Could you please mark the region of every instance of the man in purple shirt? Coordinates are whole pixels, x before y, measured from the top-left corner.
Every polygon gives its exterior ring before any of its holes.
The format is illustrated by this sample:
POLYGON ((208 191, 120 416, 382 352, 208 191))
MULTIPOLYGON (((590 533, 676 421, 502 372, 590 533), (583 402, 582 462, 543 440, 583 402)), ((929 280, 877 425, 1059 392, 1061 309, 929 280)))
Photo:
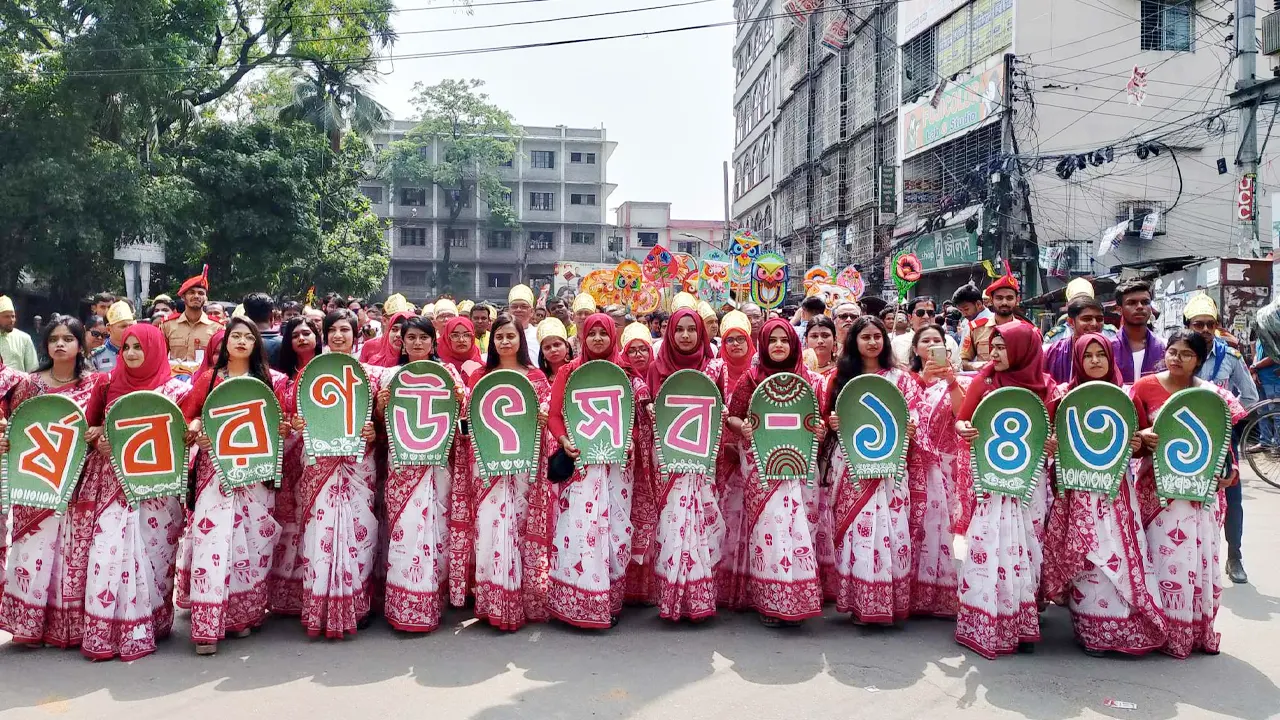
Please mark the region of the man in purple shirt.
POLYGON ((1045 353, 1045 372, 1049 373, 1058 383, 1070 382, 1072 370, 1072 350, 1075 339, 1085 334, 1101 332, 1104 316, 1102 304, 1090 296, 1078 296, 1066 306, 1068 332, 1065 336, 1051 343, 1045 353))
POLYGON ((1149 329, 1148 323, 1152 317, 1152 298, 1150 286, 1146 281, 1129 281, 1118 286, 1115 292, 1115 299, 1122 318, 1121 332, 1113 342, 1115 360, 1125 384, 1132 384, 1136 378, 1154 371, 1163 360, 1166 344, 1149 329))

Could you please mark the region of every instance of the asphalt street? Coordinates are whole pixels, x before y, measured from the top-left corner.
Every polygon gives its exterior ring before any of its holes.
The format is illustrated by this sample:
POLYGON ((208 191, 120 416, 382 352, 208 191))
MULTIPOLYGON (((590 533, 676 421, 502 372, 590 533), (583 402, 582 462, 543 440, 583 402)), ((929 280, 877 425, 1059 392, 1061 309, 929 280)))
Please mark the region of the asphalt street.
POLYGON ((185 616, 155 655, 132 663, 91 663, 73 651, 18 648, 0 633, 0 719, 57 717, 144 720, 155 718, 378 718, 478 718, 485 720, 520 718, 937 718, 966 717, 1059 720, 1070 718, 1280 718, 1280 611, 1280 492, 1255 481, 1246 483, 1245 559, 1253 584, 1225 587, 1217 627, 1223 635, 1222 654, 1179 661, 1163 656, 1096 659, 1084 655, 1073 642, 1067 612, 1053 607, 1043 616, 1043 639, 1035 654, 986 661, 954 643, 951 622, 913 619, 900 629, 858 628, 834 611, 797 629, 766 629, 751 615, 728 614, 698 626, 660 621, 653 609, 628 608, 619 627, 607 632, 578 631, 556 623, 529 626, 515 634, 502 634, 472 620, 466 610, 451 611, 439 632, 426 636, 399 635, 380 623, 346 641, 309 640, 295 619, 275 618, 251 638, 225 641, 215 657, 196 657, 186 634, 185 616), (1137 707, 1108 707, 1108 699, 1137 707))

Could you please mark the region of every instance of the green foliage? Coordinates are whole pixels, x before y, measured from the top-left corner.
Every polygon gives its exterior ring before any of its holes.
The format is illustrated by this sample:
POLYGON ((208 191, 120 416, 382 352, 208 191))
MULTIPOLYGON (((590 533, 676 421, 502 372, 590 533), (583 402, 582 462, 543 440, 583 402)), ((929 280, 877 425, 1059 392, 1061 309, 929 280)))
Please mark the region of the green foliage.
MULTIPOLYGON (((380 160, 384 177, 396 186, 438 187, 449 210, 446 227, 451 228, 461 213, 467 197, 476 197, 488 206, 490 224, 501 229, 518 227, 517 213, 506 196, 508 189, 502 182, 498 167, 514 158, 521 131, 511 114, 490 102, 488 95, 479 91, 484 81, 473 80, 446 80, 434 86, 415 85, 416 98, 413 102, 419 113, 418 123, 402 140, 390 144, 380 160)), ((443 242, 441 262, 436 264, 436 289, 442 293, 454 292, 449 273, 451 249, 443 242)))
POLYGON ((161 286, 203 263, 205 250, 229 291, 245 288, 298 292, 314 282, 345 292, 368 292, 380 283, 388 262, 378 223, 358 190, 363 150, 340 147, 348 132, 368 132, 380 109, 361 87, 376 50, 392 43, 391 0, 9 0, 0 3, 0 247, 0 292, 14 287, 21 277, 35 279, 63 309, 92 290, 122 288, 120 266, 111 259, 115 248, 142 240, 163 242, 170 258, 154 284, 161 286), (333 121, 303 112, 279 120, 226 109, 248 85, 254 71, 272 80, 282 72, 287 88, 309 86, 333 121), (238 256, 262 248, 262 259, 238 256))

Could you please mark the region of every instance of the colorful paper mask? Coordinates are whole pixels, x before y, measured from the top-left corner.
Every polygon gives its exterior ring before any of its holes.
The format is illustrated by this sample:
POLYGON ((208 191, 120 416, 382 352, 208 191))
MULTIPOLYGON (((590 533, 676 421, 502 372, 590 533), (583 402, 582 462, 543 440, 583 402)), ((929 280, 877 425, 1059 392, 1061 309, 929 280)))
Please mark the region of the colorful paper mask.
POLYGON ((753 266, 751 278, 751 291, 752 301, 763 309, 772 309, 781 305, 786 292, 788 276, 788 267, 784 257, 776 253, 763 253, 758 256, 753 266))

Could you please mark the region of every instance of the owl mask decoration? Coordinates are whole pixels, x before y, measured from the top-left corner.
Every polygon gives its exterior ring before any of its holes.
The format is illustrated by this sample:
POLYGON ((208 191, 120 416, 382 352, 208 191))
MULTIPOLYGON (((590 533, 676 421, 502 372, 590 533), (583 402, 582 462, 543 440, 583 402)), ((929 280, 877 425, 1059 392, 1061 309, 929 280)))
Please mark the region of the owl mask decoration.
POLYGON ((855 301, 859 300, 865 292, 865 285, 861 274, 854 265, 849 265, 839 272, 835 281, 837 285, 846 288, 850 290, 855 301))
POLYGON ((640 288, 643 276, 641 266, 636 261, 628 259, 619 263, 615 270, 614 284, 619 296, 618 302, 629 305, 633 296, 640 288))
POLYGON ((807 296, 812 296, 820 294, 820 286, 834 283, 832 272, 829 268, 820 265, 813 267, 806 271, 804 276, 803 285, 807 296))
POLYGON ((697 295, 714 308, 722 307, 729 299, 729 281, 731 258, 721 250, 712 250, 702 256, 701 267, 697 283, 697 295))
POLYGON ((589 273, 582 279, 581 291, 590 295, 600 307, 618 303, 620 295, 615 286, 616 269, 599 269, 589 273))
POLYGON ((762 253, 755 259, 751 276, 751 293, 752 301, 763 309, 773 309, 781 305, 785 296, 788 277, 788 267, 784 257, 776 253, 762 253))
POLYGON ((729 254, 733 261, 730 276, 730 290, 736 296, 745 295, 752 283, 752 264, 760 254, 760 241, 751 230, 746 229, 735 230, 732 237, 729 254))
POLYGON ((674 277, 681 285, 681 290, 692 293, 696 291, 700 266, 698 260, 685 253, 673 253, 676 269, 674 277))

